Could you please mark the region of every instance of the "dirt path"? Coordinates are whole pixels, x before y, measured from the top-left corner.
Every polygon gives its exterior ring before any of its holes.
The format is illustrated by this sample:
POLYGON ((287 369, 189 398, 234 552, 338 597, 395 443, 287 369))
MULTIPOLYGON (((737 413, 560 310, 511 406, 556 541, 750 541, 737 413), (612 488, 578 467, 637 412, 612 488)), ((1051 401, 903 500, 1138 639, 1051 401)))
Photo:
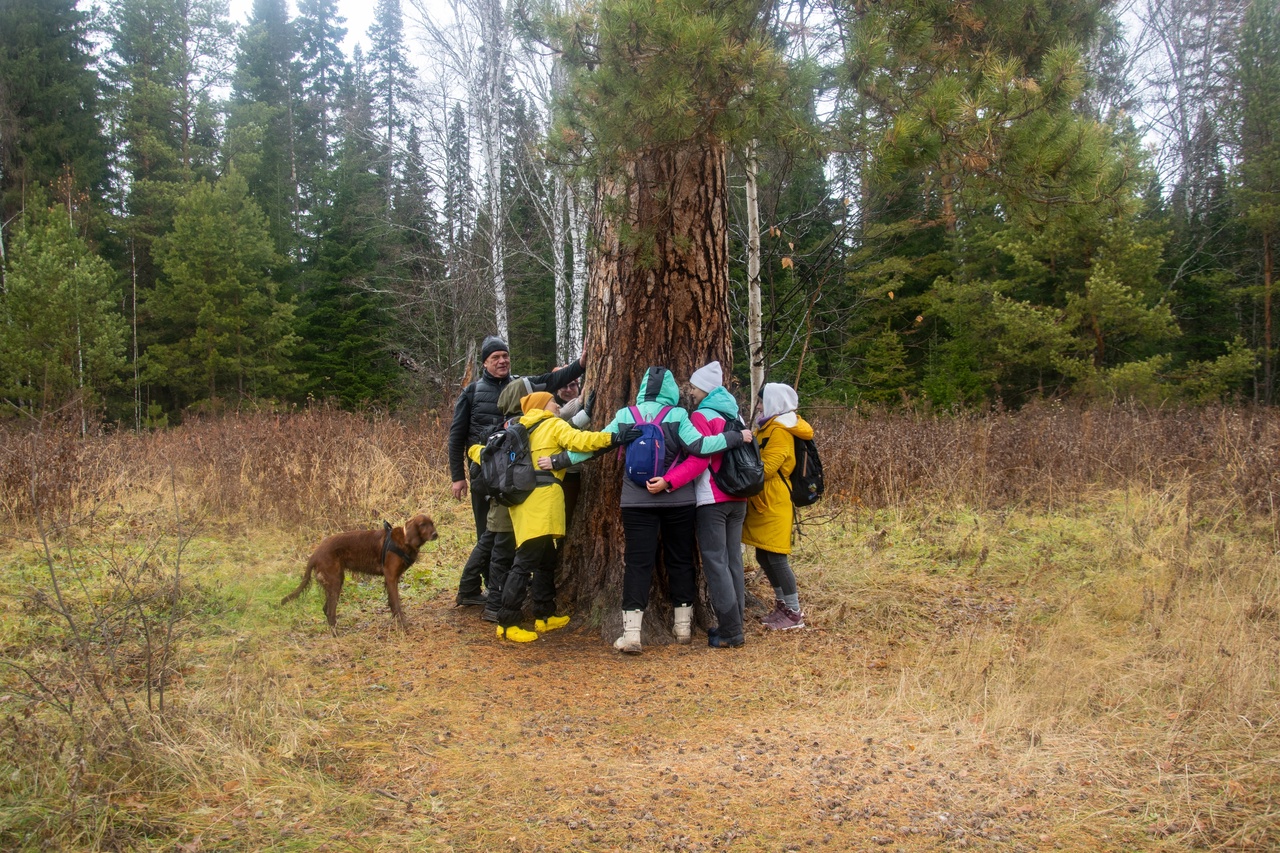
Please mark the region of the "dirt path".
MULTIPOLYGON (((899 678, 861 639, 817 628, 769 635, 756 625, 742 650, 712 650, 699 635, 692 646, 648 647, 638 658, 618 655, 593 632, 569 627, 525 646, 498 642, 474 609, 452 608, 443 595, 409 611, 415 627, 406 638, 393 632, 385 614, 349 612, 342 637, 294 636, 312 674, 300 690, 329 709, 319 723, 331 739, 319 738, 295 757, 386 803, 366 832, 328 841, 323 849, 423 849, 546 851, 587 850, 751 851, 896 849, 1115 850, 1159 847, 1135 803, 1056 759, 1041 743, 994 741, 976 723, 856 717, 851 709, 869 707, 866 698, 897 690, 899 678), (395 667, 387 666, 387 647, 394 649, 395 667)), ((307 832, 301 818, 285 832, 307 832)))

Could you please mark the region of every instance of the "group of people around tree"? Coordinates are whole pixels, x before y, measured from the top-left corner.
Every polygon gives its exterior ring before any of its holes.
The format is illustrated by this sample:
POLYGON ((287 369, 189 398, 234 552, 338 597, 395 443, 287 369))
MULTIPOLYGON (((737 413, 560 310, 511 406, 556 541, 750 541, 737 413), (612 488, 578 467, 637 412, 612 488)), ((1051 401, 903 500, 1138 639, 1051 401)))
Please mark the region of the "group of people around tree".
POLYGON ((796 579, 789 562, 794 509, 786 481, 797 461, 791 436, 811 440, 814 429, 798 414, 798 395, 790 386, 772 382, 761 389, 755 429, 743 428, 737 399, 724 387, 721 364, 715 360, 695 370, 686 384, 693 411, 680 406, 680 386, 671 371, 655 365, 643 373, 634 405, 621 408, 601 431, 588 431, 591 403, 581 398, 582 359, 537 377, 513 376, 509 348, 499 336, 488 336, 481 345, 482 373, 457 399, 448 442, 453 495, 461 500, 470 489, 477 539, 459 579, 456 605, 483 607, 482 618, 496 624, 498 638, 525 643, 569 623, 568 615, 557 614, 555 575, 557 544, 564 536, 577 502, 577 467, 608 449, 627 446, 647 434, 642 426, 656 423, 662 431, 667 458, 659 474, 638 480, 622 476, 621 511, 625 539, 621 634, 613 645, 625 654, 640 654, 642 625, 660 547, 674 610, 673 631, 678 643, 691 643, 697 587, 694 547, 699 550, 716 627, 708 630, 708 645, 726 649, 744 645, 746 596, 741 546, 750 544, 775 593, 775 606, 762 622, 767 629, 786 630, 805 627, 796 579), (527 431, 530 455, 536 463, 535 489, 521 502, 507 506, 478 489, 487 438, 497 430, 517 422, 527 431), (725 452, 755 440, 760 444, 765 476, 764 489, 749 499, 726 494, 715 480, 725 452), (533 631, 520 626, 526 597, 532 600, 533 631))

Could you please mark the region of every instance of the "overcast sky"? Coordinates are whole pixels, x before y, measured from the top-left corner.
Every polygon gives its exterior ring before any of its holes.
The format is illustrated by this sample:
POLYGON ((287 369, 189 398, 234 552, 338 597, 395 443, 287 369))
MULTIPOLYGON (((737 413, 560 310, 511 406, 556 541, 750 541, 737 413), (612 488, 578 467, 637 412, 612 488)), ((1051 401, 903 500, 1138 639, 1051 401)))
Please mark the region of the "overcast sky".
MULTIPOLYGON (((338 13, 347 20, 343 25, 347 30, 347 37, 343 44, 343 50, 347 57, 351 57, 354 47, 358 42, 368 46, 367 32, 374 19, 375 0, 337 0, 338 13)), ((253 7, 254 0, 230 0, 230 17, 235 23, 244 24, 248 19, 253 7)), ((297 16, 297 0, 290 0, 288 4, 290 18, 297 16)))

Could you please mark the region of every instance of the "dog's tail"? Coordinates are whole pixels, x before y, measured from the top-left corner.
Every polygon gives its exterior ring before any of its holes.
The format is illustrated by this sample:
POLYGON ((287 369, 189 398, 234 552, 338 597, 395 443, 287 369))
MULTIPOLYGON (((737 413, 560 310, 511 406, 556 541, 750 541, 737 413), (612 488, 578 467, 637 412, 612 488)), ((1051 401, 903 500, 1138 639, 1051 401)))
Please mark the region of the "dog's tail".
POLYGON ((301 583, 295 590, 284 597, 281 601, 281 606, 294 600, 308 588, 312 580, 312 564, 309 560, 301 583))

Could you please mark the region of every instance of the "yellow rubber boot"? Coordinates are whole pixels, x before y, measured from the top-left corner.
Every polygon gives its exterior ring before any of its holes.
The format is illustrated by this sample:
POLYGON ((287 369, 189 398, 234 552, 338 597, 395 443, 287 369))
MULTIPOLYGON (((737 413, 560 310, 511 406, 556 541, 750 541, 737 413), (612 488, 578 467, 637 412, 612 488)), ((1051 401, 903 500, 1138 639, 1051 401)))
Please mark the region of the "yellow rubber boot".
POLYGON ((538 639, 538 635, 536 632, 524 630, 518 626, 513 626, 504 629, 502 626, 497 626, 497 638, 520 643, 532 642, 538 639))
POLYGON ((570 616, 551 616, 544 620, 540 619, 535 621, 535 630, 539 633, 543 633, 565 627, 570 622, 570 616))

